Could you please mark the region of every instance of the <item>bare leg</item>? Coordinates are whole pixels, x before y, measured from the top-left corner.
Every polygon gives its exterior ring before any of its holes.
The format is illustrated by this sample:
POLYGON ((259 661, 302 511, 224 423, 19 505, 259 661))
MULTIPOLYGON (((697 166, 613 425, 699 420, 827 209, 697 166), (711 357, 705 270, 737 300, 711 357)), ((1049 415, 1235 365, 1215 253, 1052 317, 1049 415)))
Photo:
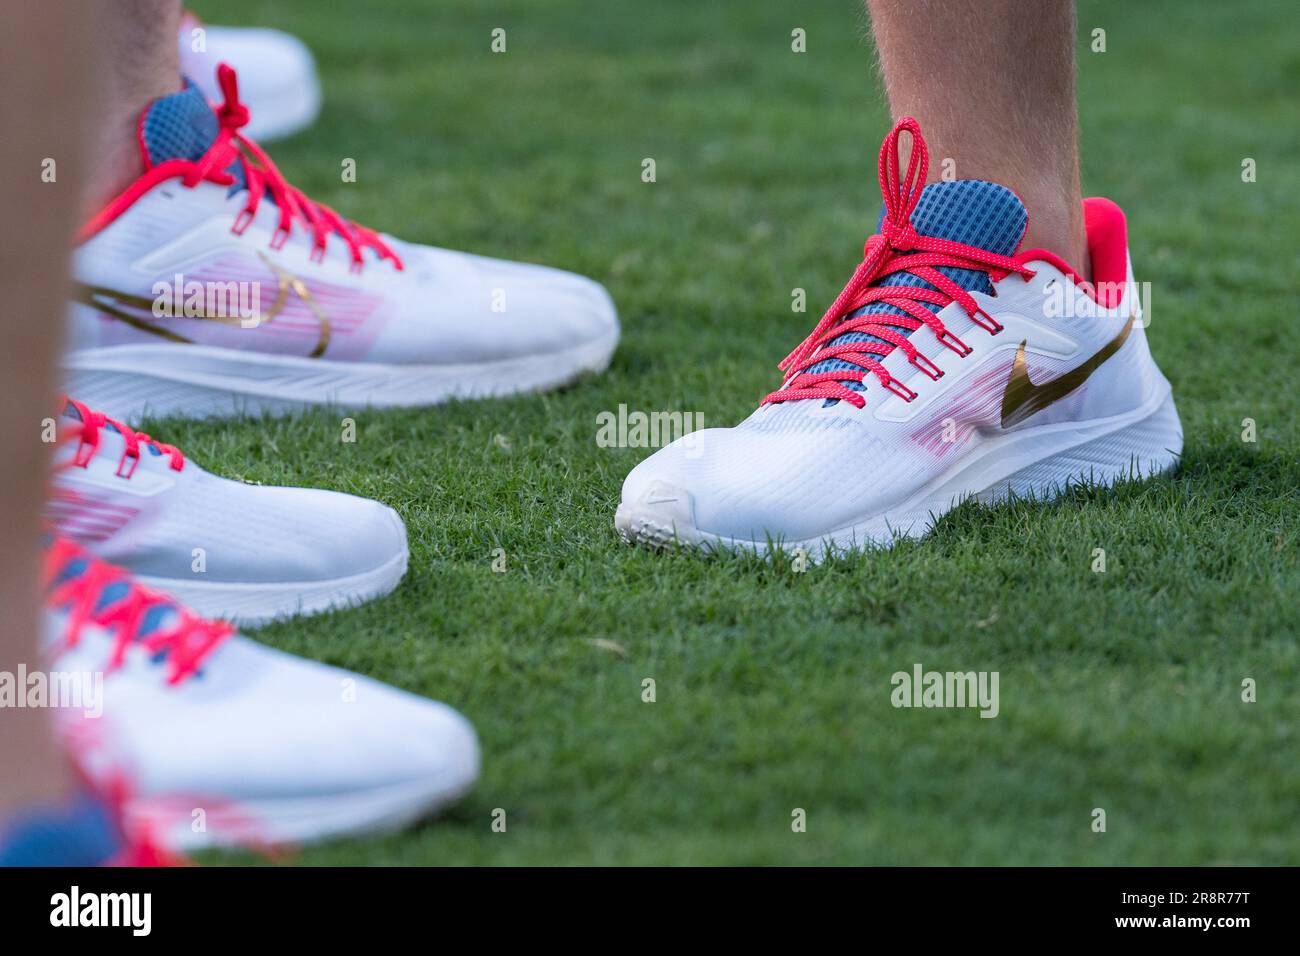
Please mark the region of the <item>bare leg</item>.
MULTIPOLYGON (((83 4, 6 4, 0 12, 0 34, 5 37, 6 82, 0 88, 0 127, 8 131, 0 140, 0 203, 13 227, 0 230, 0 285, 7 301, 0 317, 7 345, 0 352, 0 388, 5 411, 0 418, 0 479, 0 527, 6 528, 0 560, 0 669, 15 675, 21 665, 31 672, 42 667, 37 645, 40 622, 41 513, 48 479, 48 444, 42 441, 42 421, 55 410, 55 364, 67 295, 68 258, 81 205, 91 69, 91 29, 83 4)), ((59 795, 64 785, 64 764, 48 735, 47 714, 37 709, 0 709, 0 812, 59 795)))
POLYGON ((931 178, 939 178, 942 158, 954 159, 957 178, 990 180, 1011 188, 1023 199, 1030 216, 1024 248, 1042 247, 1058 253, 1090 279, 1081 203, 1075 87, 1075 12, 1073 0, 867 0, 892 116, 913 115, 920 122, 932 155, 931 178))
MULTIPOLYGON (((0 527, 6 530, 0 549, 0 669, 15 675, 21 664, 30 672, 43 667, 37 648, 40 618, 41 515, 48 479, 50 445, 42 441, 42 421, 56 412, 56 362, 68 293, 68 261, 77 225, 88 207, 124 187, 140 170, 133 123, 149 99, 177 88, 178 0, 123 0, 117 4, 7 3, 0 7, 0 36, 4 37, 5 84, 0 85, 0 148, 0 203, 13 227, 0 230, 0 285, 6 297, 0 319, 7 345, 0 352, 0 449, 0 527), (91 146, 94 166, 84 160, 91 146), (92 144, 92 116, 98 135, 92 144)), ((56 799, 66 785, 64 760, 49 737, 46 712, 23 708, 0 709, 0 816, 20 806, 56 799)))
POLYGON ((181 0, 114 0, 109 16, 103 16, 101 40, 107 67, 99 76, 106 87, 101 113, 96 121, 95 166, 90 171, 87 196, 92 212, 126 188, 142 172, 136 127, 141 110, 152 100, 180 89, 181 82, 177 41, 181 12, 181 0))

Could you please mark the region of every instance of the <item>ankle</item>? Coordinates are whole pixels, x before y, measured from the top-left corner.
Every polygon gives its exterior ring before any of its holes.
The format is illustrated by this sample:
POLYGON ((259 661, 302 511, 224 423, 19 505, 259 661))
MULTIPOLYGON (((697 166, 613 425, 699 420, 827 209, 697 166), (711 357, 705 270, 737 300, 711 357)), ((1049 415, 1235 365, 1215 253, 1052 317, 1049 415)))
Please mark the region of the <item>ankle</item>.
POLYGON ((1052 252, 1064 259, 1086 281, 1092 282, 1092 273, 1081 199, 1074 197, 1073 201, 1062 201, 1059 196, 1037 197, 1021 195, 1029 214, 1029 224, 1020 249, 1042 248, 1052 252))
POLYGON ((86 201, 89 207, 83 219, 92 216, 131 185, 145 170, 145 160, 141 153, 139 124, 142 112, 157 99, 176 92, 183 87, 178 73, 163 69, 154 71, 149 76, 139 78, 126 89, 110 98, 99 121, 93 155, 95 159, 86 183, 86 201))
POLYGON ((117 115, 110 118, 101 129, 95 159, 86 183, 86 201, 89 207, 82 218, 90 218, 112 199, 119 195, 145 171, 137 134, 138 114, 133 116, 117 115))

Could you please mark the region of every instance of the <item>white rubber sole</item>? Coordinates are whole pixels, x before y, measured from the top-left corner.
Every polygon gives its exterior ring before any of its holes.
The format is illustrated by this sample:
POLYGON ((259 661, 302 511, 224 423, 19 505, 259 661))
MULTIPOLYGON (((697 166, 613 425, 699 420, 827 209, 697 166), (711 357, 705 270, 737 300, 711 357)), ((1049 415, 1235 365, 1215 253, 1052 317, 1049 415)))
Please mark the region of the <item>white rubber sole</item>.
POLYGON ((83 349, 69 353, 64 361, 67 394, 131 423, 146 417, 223 417, 241 414, 281 414, 320 405, 352 408, 421 407, 451 400, 497 397, 558 387, 587 372, 599 372, 608 366, 618 341, 617 328, 608 335, 564 351, 482 363, 425 365, 400 365, 320 360, 198 345, 148 344, 83 349))
POLYGON ((477 740, 470 731, 471 745, 440 775, 380 788, 308 797, 252 800, 230 805, 196 799, 134 799, 126 807, 127 827, 153 835, 171 850, 190 851, 222 847, 251 848, 305 845, 333 839, 378 835, 399 831, 452 805, 471 790, 479 774, 480 759, 477 740), (197 808, 203 811, 201 819, 194 813, 197 808))
POLYGON ((1074 485, 1108 486, 1125 479, 1154 477, 1176 468, 1182 448, 1182 430, 1171 392, 1165 389, 1144 406, 1124 415, 1078 423, 1064 423, 1017 430, 989 441, 906 500, 882 513, 863 515, 851 524, 808 539, 763 541, 729 538, 697 528, 689 490, 653 481, 636 501, 620 503, 614 525, 624 542, 660 548, 675 545, 766 554, 771 548, 802 549, 813 559, 854 548, 887 547, 900 538, 919 538, 928 533, 942 516, 970 498, 992 505, 1013 496, 1048 501, 1074 485))
POLYGON ((277 619, 321 613, 330 610, 354 607, 392 592, 402 579, 408 567, 409 551, 404 547, 401 552, 379 567, 357 575, 313 582, 226 583, 174 578, 137 577, 145 585, 177 599, 204 617, 234 621, 245 628, 260 626, 277 619))

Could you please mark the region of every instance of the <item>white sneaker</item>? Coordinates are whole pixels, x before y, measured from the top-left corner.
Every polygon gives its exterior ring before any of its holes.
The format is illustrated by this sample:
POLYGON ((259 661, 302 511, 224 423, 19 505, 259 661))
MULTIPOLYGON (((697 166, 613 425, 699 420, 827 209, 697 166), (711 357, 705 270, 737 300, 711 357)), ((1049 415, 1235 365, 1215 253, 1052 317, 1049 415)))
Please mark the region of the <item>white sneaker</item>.
POLYGON ((108 791, 129 780, 125 817, 131 831, 149 833, 174 850, 218 845, 304 843, 335 837, 393 830, 434 812, 467 792, 479 773, 479 749, 472 725, 451 708, 349 672, 274 651, 233 633, 230 625, 204 620, 62 538, 49 547, 47 566, 51 670, 64 676, 104 673, 97 700, 93 680, 83 680, 81 707, 62 707, 56 712, 61 731, 96 785, 108 791))
POLYGON ((618 339, 618 322, 608 293, 593 280, 543 267, 500 261, 400 242, 347 221, 288 186, 264 152, 238 132, 247 120, 232 70, 223 66, 219 74, 227 101, 215 115, 194 87, 155 101, 142 115, 140 137, 146 173, 88 224, 74 262, 80 302, 71 309, 68 393, 131 423, 144 414, 199 416, 285 410, 326 403, 348 406, 421 406, 449 399, 509 394, 556 386, 607 365, 618 339))
POLYGON ((205 25, 193 13, 185 11, 178 37, 181 72, 192 79, 210 101, 219 103, 222 94, 217 80, 217 66, 224 61, 239 73, 244 96, 252 114, 246 131, 249 136, 264 142, 290 136, 310 126, 318 116, 321 106, 321 90, 315 62, 309 49, 297 37, 275 29, 222 27, 205 25))
POLYGON ((59 448, 47 515, 56 533, 85 545, 97 556, 123 566, 148 586, 173 595, 205 617, 227 618, 251 627, 281 617, 355 605, 390 593, 404 576, 408 559, 406 531, 397 512, 375 501, 331 491, 247 484, 211 475, 175 449, 71 399, 64 412, 74 431, 59 448))
POLYGON ((786 382, 738 427, 697 432, 651 455, 627 476, 614 523, 625 541, 659 545, 676 542, 765 552, 772 542, 819 557, 825 550, 890 544, 897 536, 919 536, 964 499, 997 502, 1010 494, 1048 498, 1072 483, 1110 484, 1123 478, 1161 474, 1177 465, 1183 435, 1169 385, 1150 355, 1127 251, 1125 218, 1118 206, 1106 199, 1084 200, 1094 286, 1083 283, 1071 267, 1048 250, 1016 251, 1025 232, 1026 210, 1012 191, 994 183, 970 180, 925 184, 927 156, 918 125, 910 118, 898 123, 881 150, 881 175, 887 211, 852 280, 805 342, 782 363, 786 382), (913 158, 906 177, 900 177, 896 140, 903 129, 911 133, 913 158))

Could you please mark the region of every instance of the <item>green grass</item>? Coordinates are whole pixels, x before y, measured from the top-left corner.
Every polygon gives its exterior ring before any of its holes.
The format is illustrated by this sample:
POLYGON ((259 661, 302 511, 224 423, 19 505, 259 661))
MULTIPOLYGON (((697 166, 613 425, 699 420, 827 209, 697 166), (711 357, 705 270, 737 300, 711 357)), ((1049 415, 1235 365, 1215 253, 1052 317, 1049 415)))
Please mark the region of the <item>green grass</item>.
POLYGON ((1300 465, 1297 225, 1300 60, 1291 3, 1082 3, 1080 76, 1085 186, 1126 206, 1140 279, 1153 282, 1151 346, 1173 385, 1186 432, 1185 465, 1174 479, 1074 494, 1050 505, 962 506, 923 541, 795 574, 786 562, 655 554, 620 546, 611 525, 622 479, 646 451, 596 447, 596 414, 618 408, 702 411, 707 425, 736 423, 779 378, 773 364, 804 335, 852 269, 878 209, 874 156, 887 125, 859 2, 385 1, 334 14, 309 1, 197 3, 212 21, 282 26, 314 49, 325 80, 326 110, 313 130, 272 150, 284 171, 310 194, 365 222, 414 240, 560 266, 599 277, 618 301, 625 335, 609 373, 559 393, 411 411, 356 414, 358 442, 342 444, 337 411, 277 422, 169 423, 153 428, 214 472, 264 482, 322 486, 379 498, 400 510, 411 532, 411 572, 395 595, 358 610, 266 628, 262 640, 453 703, 479 727, 486 763, 478 788, 448 815, 401 835, 305 849, 304 864, 777 863, 1300 864, 1300 609, 1300 465), (889 675, 919 661, 928 669, 1000 671, 1001 714, 892 708, 889 675), (790 289, 809 289, 809 314, 791 315, 790 289), (489 32, 507 28, 508 54, 489 54, 489 32), (808 54, 790 53, 792 27, 807 29, 808 54), (1088 52, 1089 32, 1106 28, 1108 53, 1088 52), (642 158, 656 158, 658 182, 640 182, 642 158), (357 160, 358 183, 339 181, 344 157, 357 160), (1107 833, 1090 832, 1093 807, 1107 810, 1107 833), (1258 182, 1241 182, 1242 158, 1257 160, 1258 182), (1258 703, 1241 702, 1243 678, 1258 682, 1258 703), (807 810, 807 833, 791 832, 792 809, 807 810), (491 831, 493 808, 507 810, 508 832, 491 831), (1258 443, 1240 440, 1245 417, 1257 421, 1258 443), (642 703, 642 679, 654 678, 658 700, 642 703), (1107 573, 1090 570, 1097 547, 1107 551, 1107 573), (507 573, 491 570, 496 547, 507 552, 507 573))

